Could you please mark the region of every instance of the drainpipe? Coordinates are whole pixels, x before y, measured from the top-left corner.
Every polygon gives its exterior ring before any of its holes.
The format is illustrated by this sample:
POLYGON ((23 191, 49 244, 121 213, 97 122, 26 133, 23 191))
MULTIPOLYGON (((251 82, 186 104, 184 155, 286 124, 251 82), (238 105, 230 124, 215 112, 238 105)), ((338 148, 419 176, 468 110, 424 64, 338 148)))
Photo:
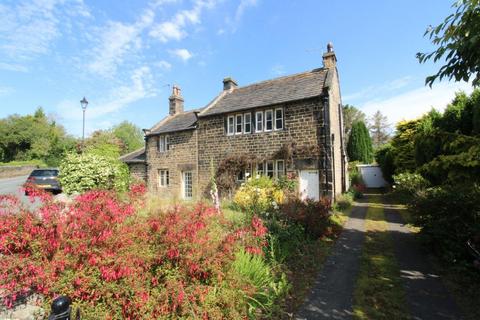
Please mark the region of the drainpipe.
POLYGON ((323 156, 325 180, 325 188, 324 195, 328 195, 329 190, 328 165, 328 157, 327 146, 329 133, 327 129, 328 123, 329 123, 329 119, 327 110, 328 110, 329 101, 328 92, 323 96, 323 127, 324 133, 323 131, 324 141, 323 146, 324 154, 323 156))
POLYGON ((334 143, 335 137, 333 133, 331 135, 331 148, 330 148, 332 156, 332 196, 334 202, 335 200, 336 187, 335 174, 335 154, 334 143))

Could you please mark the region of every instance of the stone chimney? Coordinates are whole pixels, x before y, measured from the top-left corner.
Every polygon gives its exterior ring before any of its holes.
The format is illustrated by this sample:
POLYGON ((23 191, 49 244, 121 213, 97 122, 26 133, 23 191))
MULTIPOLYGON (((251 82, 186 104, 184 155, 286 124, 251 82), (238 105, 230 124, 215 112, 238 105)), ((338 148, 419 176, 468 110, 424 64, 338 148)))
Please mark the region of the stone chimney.
POLYGON ((330 41, 327 45, 327 52, 323 54, 323 62, 324 68, 335 68, 336 66, 336 60, 337 62, 336 56, 333 50, 333 45, 330 41))
POLYGON ((228 91, 232 90, 238 86, 235 80, 230 77, 228 77, 223 79, 223 87, 224 91, 228 91))
POLYGON ((184 100, 181 96, 181 90, 177 85, 173 85, 172 91, 172 95, 169 98, 169 114, 172 116, 181 113, 183 113, 184 109, 184 100))

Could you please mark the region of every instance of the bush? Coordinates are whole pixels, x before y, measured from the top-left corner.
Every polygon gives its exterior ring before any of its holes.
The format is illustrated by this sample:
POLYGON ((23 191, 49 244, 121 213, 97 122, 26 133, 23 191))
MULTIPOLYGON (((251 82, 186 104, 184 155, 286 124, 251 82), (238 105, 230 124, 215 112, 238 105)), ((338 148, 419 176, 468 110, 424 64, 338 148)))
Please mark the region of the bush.
POLYGON ((341 195, 337 196, 335 204, 336 209, 343 211, 351 207, 353 203, 354 197, 354 193, 352 192, 348 192, 341 195))
POLYGON ((420 174, 414 173, 410 173, 406 172, 408 173, 403 173, 393 176, 394 182, 394 189, 396 194, 402 197, 410 198, 417 192, 424 189, 428 186, 428 181, 423 178, 420 174))
POLYGON ((253 217, 250 223, 234 229, 215 208, 200 204, 192 208, 176 206, 166 210, 150 210, 139 216, 133 203, 141 206, 144 187, 138 186, 120 197, 112 191, 91 191, 77 197, 69 204, 53 202, 52 197, 45 194, 45 203, 33 211, 23 206, 17 197, 0 195, 0 289, 10 307, 18 297, 33 292, 45 295, 45 309, 57 294, 67 294, 82 311, 82 317, 89 319, 161 319, 169 318, 240 319, 247 315, 248 304, 268 291, 270 297, 262 303, 270 307, 272 298, 282 291, 284 284, 281 280, 278 284, 261 259, 266 240, 266 229, 260 219, 253 217), (253 265, 236 268, 231 266, 238 260, 237 252, 249 252, 243 261, 253 265), (258 276, 244 270, 263 271, 258 276))
POLYGON ((79 193, 94 189, 113 189, 117 191, 126 191, 129 185, 130 179, 128 168, 125 164, 115 159, 99 155, 84 153, 86 154, 68 154, 61 163, 59 180, 62 186, 63 191, 68 194, 79 193))
POLYGON ((280 209, 282 217, 284 217, 302 225, 306 233, 314 238, 317 238, 331 233, 329 220, 331 207, 330 198, 324 197, 319 200, 321 201, 316 201, 309 199, 303 201, 297 198, 291 199, 287 202, 281 205, 280 209))
POLYGON ((361 174, 361 173, 357 166, 361 162, 355 161, 354 162, 350 162, 348 165, 349 177, 351 186, 352 185, 356 185, 363 184, 363 180, 361 174))
POLYGON ((449 263, 454 262, 459 259, 468 259, 468 255, 465 243, 468 240, 480 235, 480 185, 465 185, 463 186, 449 186, 429 188, 416 193, 409 205, 409 209, 413 212, 412 216, 418 226, 422 227, 421 234, 428 245, 441 257, 449 263))
POLYGON ((234 197, 234 203, 241 209, 253 214, 264 215, 274 212, 284 200, 284 192, 273 180, 265 176, 251 178, 239 188, 234 197))

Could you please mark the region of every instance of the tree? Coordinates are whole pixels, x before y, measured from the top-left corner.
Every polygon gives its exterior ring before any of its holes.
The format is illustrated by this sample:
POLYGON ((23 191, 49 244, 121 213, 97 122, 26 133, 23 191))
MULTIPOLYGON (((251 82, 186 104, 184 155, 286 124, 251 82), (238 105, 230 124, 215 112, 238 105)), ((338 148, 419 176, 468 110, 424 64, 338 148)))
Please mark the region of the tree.
POLYGON ((446 64, 442 66, 436 74, 426 78, 426 84, 431 86, 437 80, 441 80, 446 77, 451 80, 452 78, 456 81, 468 81, 473 78, 472 82, 474 86, 480 86, 480 80, 480 0, 459 0, 454 3, 455 13, 450 15, 441 23, 435 27, 430 27, 425 33, 430 39, 437 49, 429 53, 417 53, 417 58, 421 64, 429 60, 437 61, 441 59, 445 60, 446 64))
POLYGON ((119 124, 113 127, 111 131, 113 132, 114 136, 122 141, 124 147, 121 153, 124 154, 132 152, 140 148, 145 145, 144 139, 144 135, 141 129, 137 126, 127 121, 124 121, 119 124))
POLYGON ((343 106, 343 117, 345 137, 349 137, 352 126, 354 122, 361 121, 365 122, 366 120, 366 116, 362 111, 351 105, 347 104, 343 106))
POLYGON ((85 140, 84 150, 86 153, 93 154, 110 158, 118 158, 122 153, 125 148, 123 141, 118 138, 114 135, 112 131, 98 130, 94 132, 89 138, 85 140))
POLYGON ((376 149, 388 142, 389 138, 389 130, 390 126, 388 123, 387 117, 383 115, 379 110, 369 119, 370 121, 369 128, 372 139, 373 146, 376 149))
POLYGON ((350 161, 359 161, 363 163, 371 163, 373 160, 373 151, 372 142, 368 130, 365 125, 364 121, 357 121, 353 123, 347 145, 347 153, 350 161))

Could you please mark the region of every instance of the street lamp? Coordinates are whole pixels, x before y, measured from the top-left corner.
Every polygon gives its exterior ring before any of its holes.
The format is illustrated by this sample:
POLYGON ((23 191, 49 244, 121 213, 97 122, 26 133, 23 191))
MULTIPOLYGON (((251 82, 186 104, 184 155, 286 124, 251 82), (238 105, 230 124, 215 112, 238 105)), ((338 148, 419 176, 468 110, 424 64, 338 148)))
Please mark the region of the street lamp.
POLYGON ((82 150, 84 146, 85 134, 85 112, 88 105, 88 102, 84 96, 83 98, 80 102, 83 112, 83 123, 82 140, 82 150))

